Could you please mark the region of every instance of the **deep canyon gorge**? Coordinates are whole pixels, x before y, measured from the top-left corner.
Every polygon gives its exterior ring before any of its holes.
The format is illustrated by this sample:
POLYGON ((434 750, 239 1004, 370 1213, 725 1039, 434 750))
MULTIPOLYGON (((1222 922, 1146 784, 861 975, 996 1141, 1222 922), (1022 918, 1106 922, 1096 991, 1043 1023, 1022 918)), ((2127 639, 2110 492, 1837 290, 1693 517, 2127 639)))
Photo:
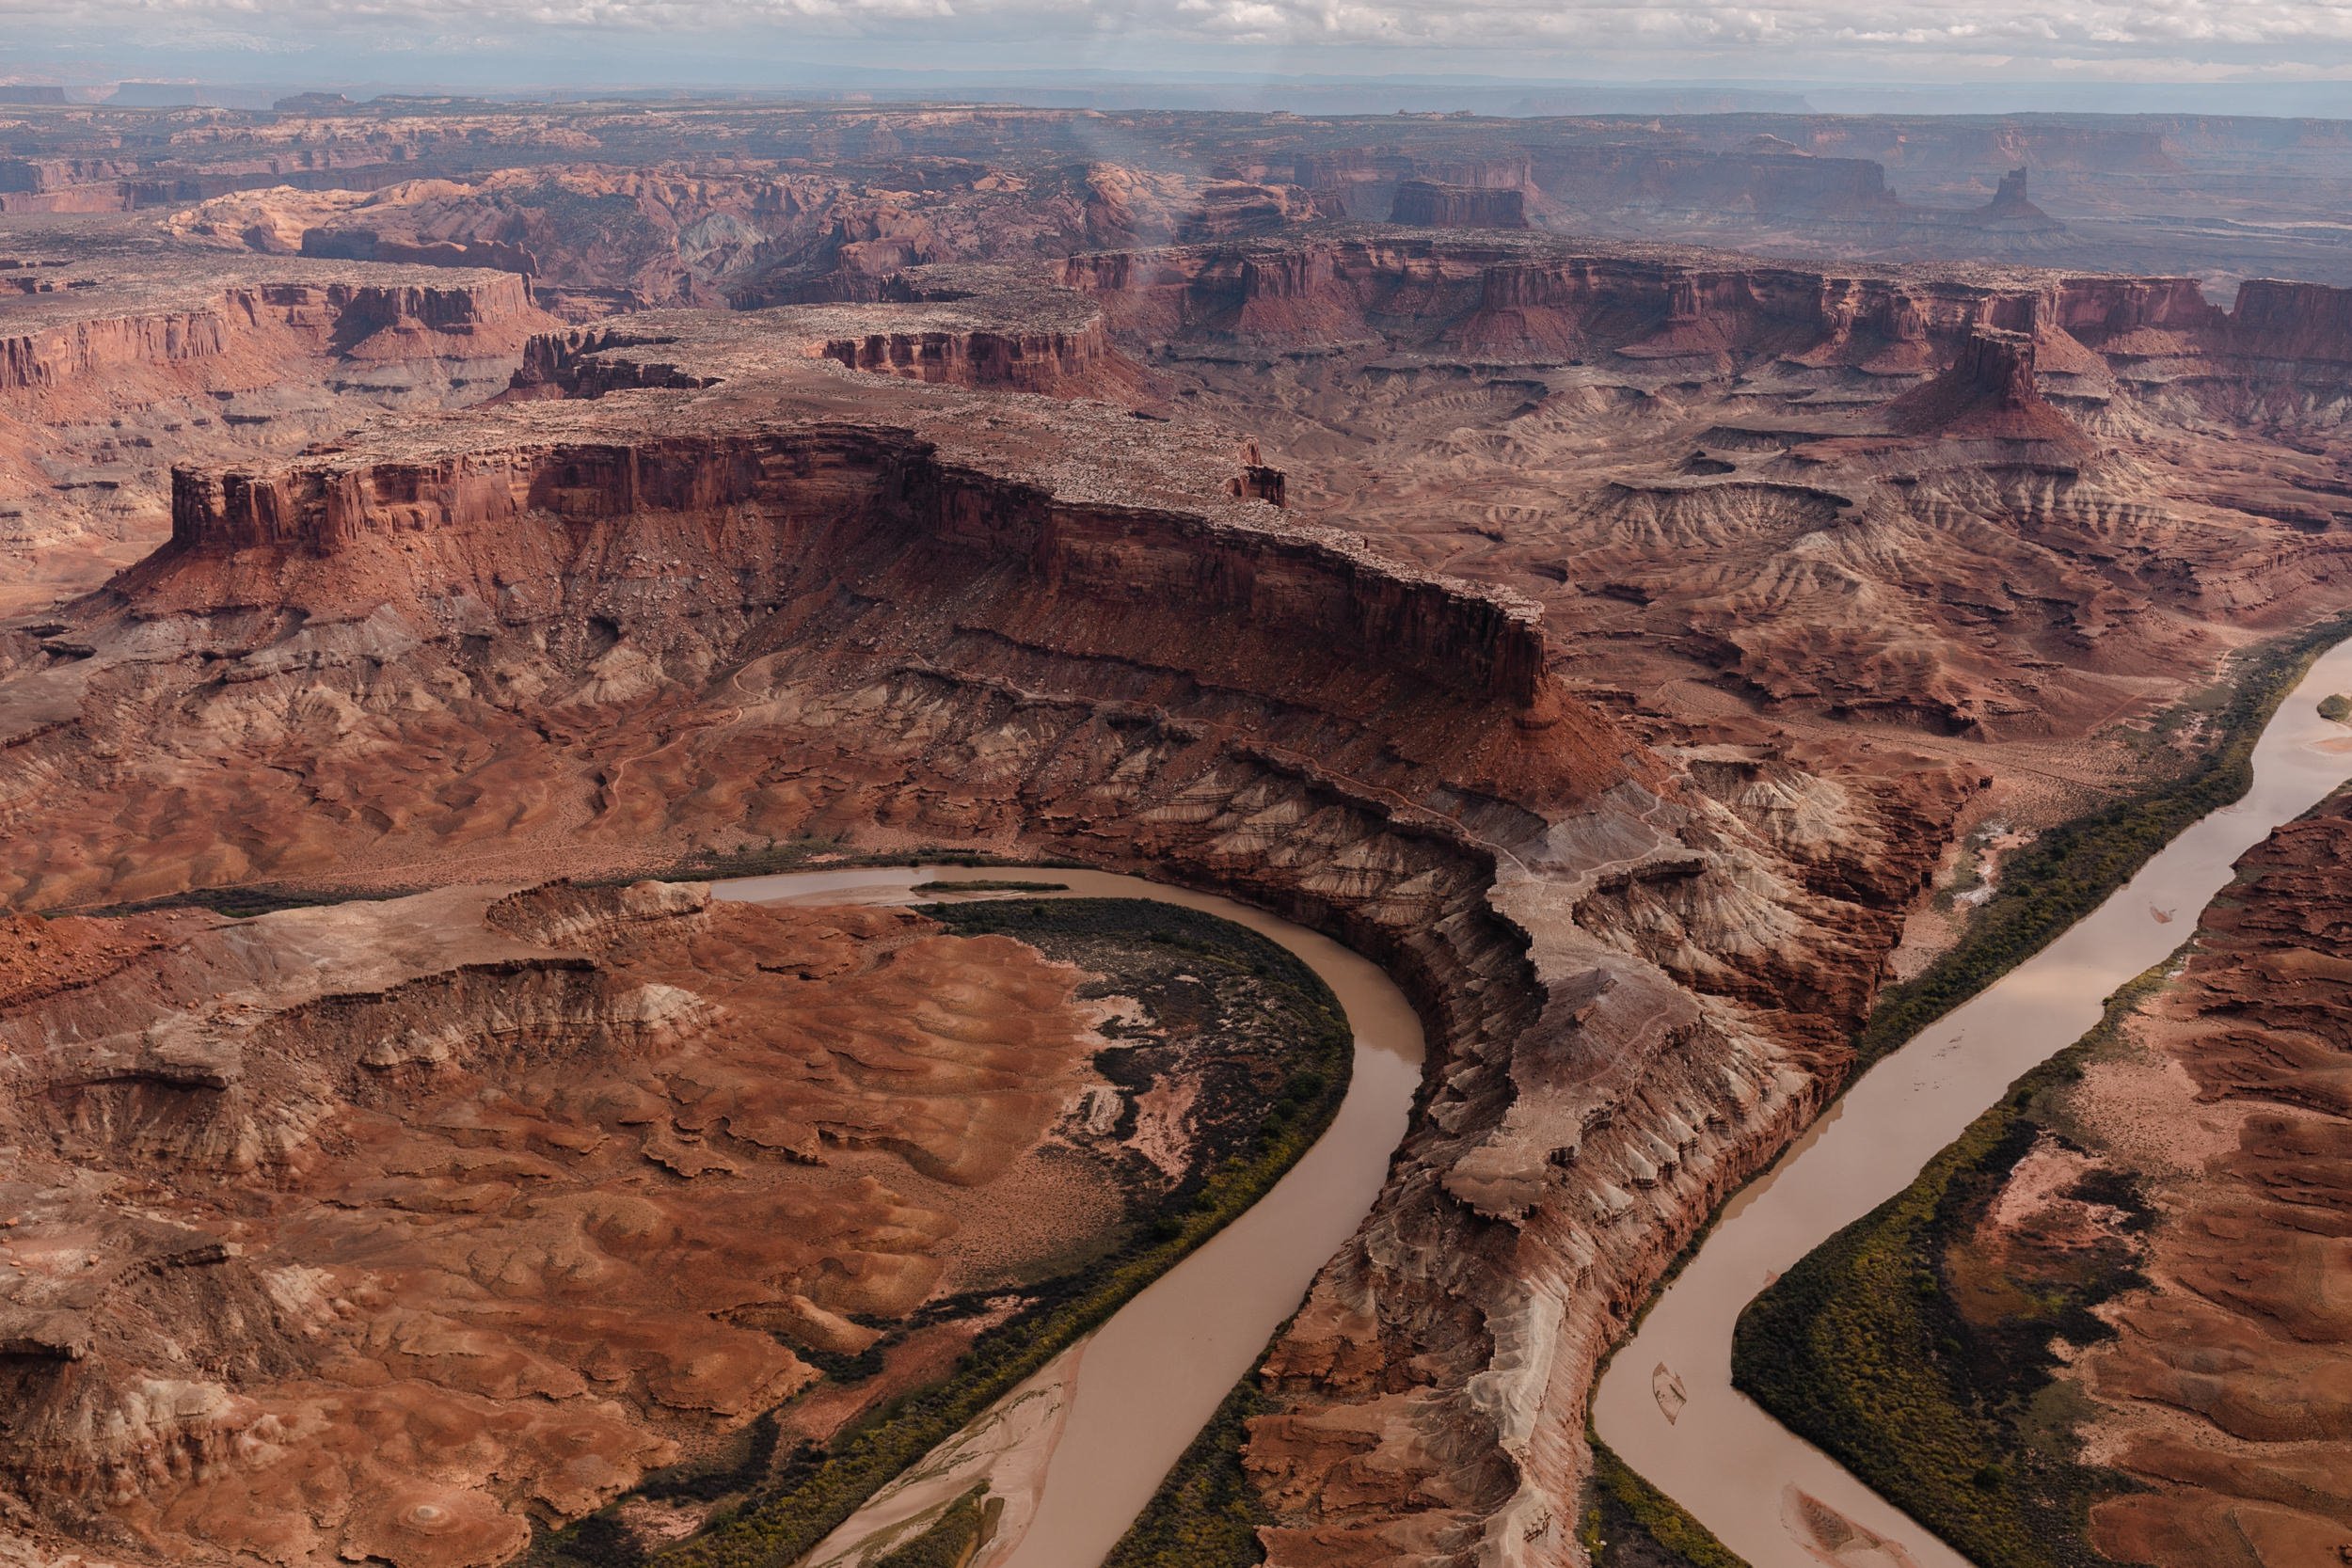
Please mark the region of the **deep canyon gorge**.
MULTIPOLYGON (((960 911, 711 902, 715 879, 917 856, 999 863, 1006 909, 1062 863, 1223 895, 1341 941, 1387 971, 1422 1020, 1428 1061, 1380 1196, 1260 1357, 1232 1460, 1258 1560, 1283 1565, 1691 1562, 1645 1525, 1597 1532, 1587 1404, 1597 1368, 1685 1245, 1849 1082, 1874 1009, 1951 977, 2046 835, 2180 787, 2252 734, 2234 701, 2347 610, 2352 273, 2296 221, 2352 183, 2340 123, 2120 118, 1327 119, 941 107, 386 102, 274 112, 0 107, 0 1563, 757 1561, 727 1528, 1116 1261, 1136 1259, 1339 1087, 1295 1059, 1325 1004, 1273 951, 1149 913, 981 930, 960 911)), ((2154 1489, 2086 1493, 2083 1546, 2115 1561, 2300 1563, 2333 1524, 2205 1559, 2150 1546, 2255 1504, 2343 1524, 2340 1312, 2338 922, 2317 880, 2340 861, 2341 806, 2280 831, 2154 1015, 2127 1103, 2211 1148, 2148 1243, 2150 1285, 2069 1371, 2103 1407, 2095 1452, 2154 1489), (2258 1278, 2213 1287, 2215 1236, 2258 1278)))

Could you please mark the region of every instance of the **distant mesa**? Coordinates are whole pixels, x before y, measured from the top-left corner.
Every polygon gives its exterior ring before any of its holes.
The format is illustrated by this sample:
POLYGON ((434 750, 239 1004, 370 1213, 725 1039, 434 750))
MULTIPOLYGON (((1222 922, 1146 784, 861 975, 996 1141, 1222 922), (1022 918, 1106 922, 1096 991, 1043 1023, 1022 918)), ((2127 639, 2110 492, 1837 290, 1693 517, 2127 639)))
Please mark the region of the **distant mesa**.
POLYGON ((1438 228, 1528 229, 1523 192, 1516 188, 1494 188, 1444 184, 1423 180, 1405 180, 1397 185, 1391 220, 1401 225, 1438 228))
POLYGON ((311 114, 336 111, 357 107, 356 101, 339 92, 306 91, 276 100, 272 105, 273 111, 280 113, 311 114))
POLYGON ((192 81, 121 81, 103 101, 108 107, 163 108, 198 106, 252 110, 266 108, 275 96, 268 88, 219 85, 192 81))

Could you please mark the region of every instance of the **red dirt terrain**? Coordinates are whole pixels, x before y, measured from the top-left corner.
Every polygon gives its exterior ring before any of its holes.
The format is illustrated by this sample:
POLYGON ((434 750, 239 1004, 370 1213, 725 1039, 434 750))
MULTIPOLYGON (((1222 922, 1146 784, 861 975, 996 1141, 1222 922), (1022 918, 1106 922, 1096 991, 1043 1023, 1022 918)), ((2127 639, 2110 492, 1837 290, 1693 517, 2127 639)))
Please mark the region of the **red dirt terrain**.
POLYGON ((1073 971, 1008 938, 957 939, 912 912, 713 905, 699 885, 646 883, 622 890, 468 888, 238 920, 195 913, 12 927, 0 1114, 18 1156, 0 1193, 0 1375, 8 1383, 7 1500, 12 1528, 63 1529, 167 1561, 381 1560, 405 1568, 499 1561, 526 1544, 532 1518, 565 1520, 820 1378, 800 1352, 855 1354, 932 1296, 1014 1277, 1119 1219, 1120 1204, 1078 1175, 1099 1038, 1073 971))
POLYGON ((2333 608, 2344 504, 2334 414, 2347 373, 2339 290, 2249 284, 2226 312, 2185 281, 1958 269, 1833 274, 1691 252, 1570 245, 1543 238, 1434 239, 1388 231, 1321 240, 1077 257, 1067 276, 1104 303, 1119 337, 1192 408, 1250 424, 1271 462, 1290 471, 1293 513, 1342 521, 1406 560, 1521 593, 1542 605, 1557 658, 1644 716, 1753 736, 1762 726, 1843 750, 1863 731, 1993 773, 1999 788, 1979 809, 2049 814, 2049 796, 2143 767, 2116 722, 2184 690, 2252 630, 2297 627, 2333 608))
POLYGON ((2242 862, 2239 881, 2207 914, 2185 969, 2133 1023, 2131 1049, 2097 1067, 2075 1100, 2095 1156, 2146 1183, 2158 1215, 2138 1264, 2151 1285, 2102 1308, 2120 1336, 2090 1350, 2073 1373, 2099 1403, 2087 1431, 2092 1457, 2145 1482, 2147 1489, 2102 1502, 2092 1513, 2092 1542, 2120 1561, 2275 1568, 2339 1560, 2352 1545, 2352 1319, 2344 1298, 2345 1249, 2352 1235, 2352 1103, 2344 1061, 2352 1043, 2352 906, 2344 875, 2352 861, 2352 817, 2343 797, 2279 831, 2242 862))
POLYGON ((501 391, 529 336, 556 325, 533 306, 521 278, 500 273, 394 267, 362 268, 293 260, 265 263, 166 246, 132 234, 33 225, 0 233, 0 610, 13 611, 87 586, 152 547, 168 503, 167 465, 174 460, 235 461, 342 436, 384 408, 476 401, 501 391))
MULTIPOLYGON (((1081 398, 1024 396, 847 369, 829 345, 946 333, 990 308, 977 294, 961 304, 640 318, 535 348, 518 397, 494 408, 373 429, 363 443, 269 470, 179 477, 172 543, 113 584, 15 633, 0 694, 10 738, 0 785, 12 832, 40 820, 40 847, 8 873, 22 905, 89 904, 210 882, 375 874, 407 881, 644 862, 650 853, 813 832, 1071 854, 1237 891, 1339 932, 1394 965, 1444 1032, 1435 1107, 1380 1217, 1332 1270, 1281 1356, 1295 1415, 1261 1441, 1305 1552, 1325 1528, 1288 1488, 1392 1443, 1396 1487, 1352 1494, 1343 1528, 1364 1544, 1525 1529, 1524 1502, 1574 1485, 1581 1450, 1568 1439, 1523 1450, 1470 1388, 1513 1318, 1554 1315, 1554 1354, 1517 1370, 1528 1411, 1574 1402, 1616 1317, 1707 1204, 1817 1103, 1961 791, 1945 770, 1833 784, 1761 749, 1727 743, 1677 765, 1561 684, 1532 605, 1384 562, 1353 537, 1283 515, 1259 455, 1219 432, 1081 398), (1406 1501, 1440 1450, 1478 1489, 1436 1516, 1406 1501), (1427 1370, 1418 1391, 1365 1383, 1366 1347, 1391 1337, 1427 1370), (1466 1338, 1448 1299, 1489 1322, 1466 1338)), ((1073 353, 1078 390, 1127 385, 1134 368, 1073 353)), ((977 367, 990 356, 941 347, 939 364, 977 367)))
MULTIPOLYGON (((6 1365, 23 1386, 25 1539, 149 1560, 215 1560, 249 1528, 278 1560, 495 1560, 524 1517, 573 1514, 790 1385, 831 1296, 770 1288, 840 1258, 887 1252, 897 1311, 938 1290, 938 1235, 851 1203, 786 1235, 746 1239, 732 1201, 641 1227, 548 1225, 510 1249, 460 1243, 564 1192, 740 1180, 778 1203, 827 1180, 682 1107, 686 1077, 750 1096, 760 1030, 642 1017, 656 985, 728 1007, 783 978, 738 958, 823 933, 696 909, 643 915, 686 952, 498 925, 483 888, 642 870, 797 836, 1075 858, 1234 894, 1343 938, 1395 974, 1429 1026, 1430 1075, 1383 1198, 1273 1350, 1248 1450, 1276 1564, 1573 1562, 1592 1368, 1694 1227, 1820 1106, 1950 841, 1985 815, 2043 822, 2163 763, 2146 721, 2250 639, 2339 609, 2352 309, 2333 287, 2110 276, 1990 263, 1810 263, 1551 232, 1604 185, 1644 211, 1743 192, 1756 234, 1867 223, 2054 243, 2057 204, 2013 182, 1925 220, 1877 163, 1687 125, 1359 123, 984 110, 503 110, 480 105, 311 117, 25 111, 6 249, 39 281, 136 247, 119 290, 0 292, 0 340, 55 372, 20 377, 24 536, 0 645, 0 893, 17 911, 72 911, 243 882, 441 891, 235 926, 184 912, 11 927, 27 1007, 124 1008, 103 1033, 42 1025, 6 1057, 43 1196, 107 1281, 147 1267, 154 1236, 315 1238, 302 1269, 376 1255, 415 1290, 271 1292, 248 1252, 102 1297, 64 1291, 6 1365), (370 996, 487 962, 551 965, 546 1014, 517 1021, 490 1101, 405 1115, 381 1085, 453 1029, 269 1035, 310 971, 266 956, 277 936, 335 964, 408 962, 370 996), (657 1232, 667 1261, 762 1251, 759 1336, 666 1277, 596 1290, 755 1358, 723 1411, 644 1356, 590 1367, 578 1292, 657 1232), (232 1200, 219 1182, 73 1185, 188 1131, 150 1101, 236 1106, 244 1079, 158 1087, 216 1068, 228 1026, 286 1085, 287 1120, 199 1117, 278 1198, 232 1200), (184 1383, 201 1465, 114 1457, 91 1433, 163 1432, 144 1381, 184 1383), (519 1042, 544 1035, 582 1083, 663 1101, 665 1124, 567 1110, 519 1042), (184 408, 348 381, 302 418, 199 432, 184 408), (112 519, 61 505, 49 465, 107 460, 129 503, 112 519), (549 1481, 548 1409, 593 1414, 593 1478, 549 1481), (104 531, 158 546, 104 582, 55 564, 104 531), (497 1433, 426 1455, 410 1385, 497 1433), (261 979, 171 979, 193 954, 270 968, 254 1014, 221 1011, 261 979), (356 1500, 416 1483, 437 1513, 379 1521, 356 1500), (383 1366, 382 1383, 337 1383, 322 1343, 383 1366), (394 1532, 463 1519, 446 1560, 394 1532), (412 1352, 391 1320, 414 1296, 445 1322, 417 1330, 412 1352)), ((1947 127, 1942 175, 2160 155, 2178 141, 1967 139, 1947 127)), ((1068 976, 1008 945, 969 984, 1035 992, 1037 1073, 1069 1077, 1068 976)), ((948 1213, 912 1185, 977 1123, 903 1103, 892 1201, 948 1213)), ((1002 1153, 1041 1135, 1025 1100, 972 1137, 1002 1153)), ((850 951, 912 951, 914 927, 842 922, 850 951)), ((794 1107, 744 1105, 747 1125, 787 1131, 794 1107)))

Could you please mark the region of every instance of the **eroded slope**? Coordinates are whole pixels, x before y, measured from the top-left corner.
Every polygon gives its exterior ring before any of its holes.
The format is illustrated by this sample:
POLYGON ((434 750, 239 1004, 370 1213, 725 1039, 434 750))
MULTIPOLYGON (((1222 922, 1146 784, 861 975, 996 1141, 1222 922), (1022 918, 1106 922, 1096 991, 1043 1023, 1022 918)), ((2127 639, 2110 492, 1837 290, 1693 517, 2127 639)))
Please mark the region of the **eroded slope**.
POLYGON ((458 405, 496 395, 507 383, 530 337, 555 324, 534 307, 523 278, 492 272, 242 259, 58 228, 20 227, 0 234, 0 610, 14 613, 87 588, 153 546, 167 530, 171 464, 288 454, 343 435, 387 408, 458 405))
POLYGON ((1086 400, 984 392, 847 369, 822 345, 892 334, 886 308, 852 335, 835 315, 667 319, 636 337, 548 344, 544 387, 580 391, 407 427, 280 469, 183 479, 171 547, 11 644, 5 812, 41 830, 13 895, 52 906, 266 876, 441 877, 510 865, 626 863, 656 847, 734 847, 804 831, 1066 853, 1234 892, 1332 931, 1388 963, 1422 1006, 1438 1048, 1425 1109, 1373 1222, 1327 1272, 1273 1363, 1283 1413, 1258 1424, 1250 1459, 1283 1518, 1277 1560, 1548 1560, 1575 1549, 1560 1509, 1584 1466, 1580 1409, 1594 1358, 1699 1215, 1819 1104, 1965 784, 1941 768, 1825 779, 1764 741, 1651 747, 1559 679, 1532 605, 1385 562, 1357 540, 1256 500, 1278 476, 1230 436, 1086 400))
POLYGON ((2085 791, 2162 762, 2118 724, 2189 689, 2251 631, 2296 629, 2328 610, 2344 547, 2344 293, 2301 285, 2249 283, 2225 312, 2189 282, 1978 270, 1824 271, 1683 251, 1574 245, 1534 236, 1435 239, 1376 230, 1331 238, 1073 258, 1067 276, 1104 303, 1120 341, 1165 380, 1180 404, 1251 424, 1272 463, 1290 470, 1293 512, 1340 521, 1427 567, 1511 588, 1545 606, 1548 635, 1583 680, 1654 721, 1750 737, 1769 726, 1870 771, 1857 736, 1930 751, 1995 778, 1985 806, 2044 820, 2083 808, 2085 791))
POLYGON ((2344 1070, 2347 925, 2342 876, 2352 823, 2341 793, 2250 849, 2179 955, 2118 990, 2098 1027, 2019 1081, 1897 1196, 1804 1258, 1744 1312, 1734 1353, 1739 1385, 1961 1550, 1993 1568, 2090 1568, 2106 1563, 2272 1568, 2331 1562, 2352 1547, 2345 1487, 2347 1331, 2337 1288, 2346 1221, 2344 1070))
MULTIPOLYGON (((0 1195, 0 1352, 8 1527, 41 1544, 71 1537, 134 1560, 179 1562, 380 1560, 409 1568, 495 1563, 682 1456, 755 1482, 771 1464, 886 1400, 937 1381, 977 1334, 1018 1318, 1052 1280, 1123 1238, 1253 1134, 1305 1046, 1282 980, 1190 953, 1159 958, 1107 915, 1077 948, 1116 973, 1094 975, 1003 935, 959 936, 911 911, 715 904, 700 884, 457 888, 235 921, 196 912, 24 923, 6 933, 14 978, 0 1006, 0 1117, 19 1156, 0 1195), (779 1421, 739 1429, 797 1393, 779 1421)), ((728 1481, 632 1505, 620 1524, 656 1543, 694 1528, 728 1481)))
POLYGON ((2352 862, 2352 817, 2342 796, 2280 830, 2241 863, 2241 881, 2206 914, 2185 969, 2134 1024, 2131 1050, 2091 1069, 2076 1101, 2094 1166, 2143 1185, 2157 1216, 2135 1259, 2150 1284, 2104 1310, 2118 1337, 2090 1350, 2071 1375, 2101 1406, 2088 1427, 2089 1452, 2148 1488, 2101 1503, 2090 1514, 2090 1541, 2116 1560, 2273 1568, 2343 1556, 2352 1540, 2352 1319, 2343 1294, 2352 1218, 2352 1100, 2345 1091, 2352 1030, 2352 911, 2344 876, 2352 862))

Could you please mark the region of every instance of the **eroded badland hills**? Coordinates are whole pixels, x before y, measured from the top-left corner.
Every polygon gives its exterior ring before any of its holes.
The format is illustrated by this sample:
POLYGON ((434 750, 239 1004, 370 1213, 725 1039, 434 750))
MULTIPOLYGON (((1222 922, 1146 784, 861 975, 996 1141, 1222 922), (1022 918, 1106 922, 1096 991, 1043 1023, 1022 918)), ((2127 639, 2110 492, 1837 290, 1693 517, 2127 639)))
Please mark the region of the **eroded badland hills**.
MULTIPOLYGON (((1266 1354, 1240 1460, 1265 1560, 1282 1565, 1581 1563, 1586 1400, 1598 1360, 1698 1226, 1837 1091, 1874 999, 1950 946, 2017 841, 2201 767, 2249 667, 2352 606, 2352 123, 2198 118, 1493 119, 391 100, 281 111, 0 108, 0 1563, 490 1565, 529 1551, 694 1552, 713 1497, 756 1496, 1096 1258, 1124 1257, 1297 1086, 1274 1040, 1319 1004, 1263 954, 1116 925, 1023 938, 914 911, 720 903, 686 877, 929 852, 1140 872, 1267 908, 1376 958, 1422 1017, 1429 1067, 1380 1199, 1266 1354), (706 1494, 643 1483, 701 1465, 706 1494)), ((2286 836, 2162 1026, 2184 1105, 2296 1091, 2295 1114, 2237 1112, 2089 1378, 2122 1485, 2093 1539, 2118 1560, 2296 1564, 2352 1521, 2346 1176, 2340 814, 2286 836), (2233 1001, 2291 927, 2293 987, 2332 1023, 2233 1001), (2234 1507, 2295 1516, 2233 1557, 2229 1526, 2234 1507), (2262 1278, 2217 1284, 2221 1228, 2262 1278), (2296 1486, 2238 1449, 2289 1443, 2296 1486)))

